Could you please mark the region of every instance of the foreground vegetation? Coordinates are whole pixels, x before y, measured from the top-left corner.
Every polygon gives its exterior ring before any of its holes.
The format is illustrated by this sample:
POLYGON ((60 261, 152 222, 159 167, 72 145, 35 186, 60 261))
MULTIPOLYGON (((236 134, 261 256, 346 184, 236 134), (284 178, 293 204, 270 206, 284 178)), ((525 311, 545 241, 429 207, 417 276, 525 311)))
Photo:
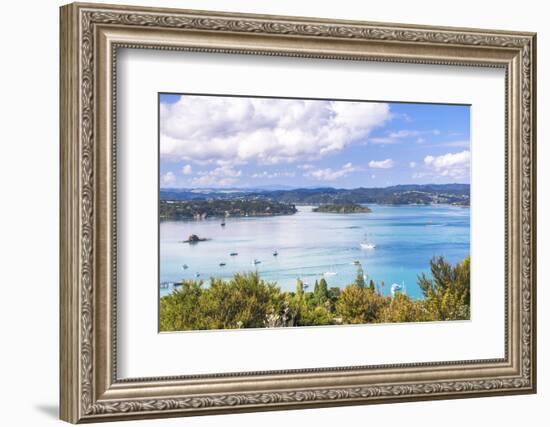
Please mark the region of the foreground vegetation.
POLYGON ((367 283, 362 269, 359 265, 355 282, 343 288, 329 287, 324 278, 316 282, 312 292, 305 292, 303 283, 298 279, 295 292, 283 292, 273 283, 264 282, 257 273, 237 274, 229 281, 212 278, 209 287, 204 287, 202 281, 185 280, 170 294, 160 299, 160 331, 306 326, 402 322, 416 322, 450 320, 465 320, 470 318, 470 257, 465 258, 462 262, 452 266, 439 256, 430 260, 431 277, 424 274, 418 277, 418 283, 423 295, 423 300, 415 300, 399 292, 392 296, 384 296, 381 291, 384 282, 378 284, 371 280, 367 283))

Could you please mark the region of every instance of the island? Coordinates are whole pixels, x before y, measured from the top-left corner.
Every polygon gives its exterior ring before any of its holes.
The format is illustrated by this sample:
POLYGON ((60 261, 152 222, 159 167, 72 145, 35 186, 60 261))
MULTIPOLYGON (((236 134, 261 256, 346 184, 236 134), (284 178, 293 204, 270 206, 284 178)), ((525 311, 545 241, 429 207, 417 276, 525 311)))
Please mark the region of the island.
POLYGON ((290 215, 298 212, 294 204, 280 202, 263 199, 258 199, 245 198, 225 200, 223 199, 199 200, 160 200, 159 215, 161 220, 183 220, 188 219, 203 220, 209 218, 214 218, 260 216, 290 215))
POLYGON ((195 234, 190 234, 192 235, 189 235, 188 239, 181 242, 183 243, 196 244, 194 243, 202 242, 210 240, 211 239, 206 238, 202 238, 195 234))
POLYGON ((352 203, 348 203, 344 204, 324 204, 317 207, 313 208, 313 212, 328 213, 341 213, 345 214, 352 213, 369 213, 373 211, 370 208, 356 204, 352 203))

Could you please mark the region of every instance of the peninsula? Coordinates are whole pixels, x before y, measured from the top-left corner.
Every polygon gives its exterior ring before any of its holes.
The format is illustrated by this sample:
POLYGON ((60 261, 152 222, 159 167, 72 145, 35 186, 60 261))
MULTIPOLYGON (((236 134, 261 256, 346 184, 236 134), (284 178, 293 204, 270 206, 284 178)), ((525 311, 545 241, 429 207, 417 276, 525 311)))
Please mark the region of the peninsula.
POLYGON ((212 217, 235 217, 289 215, 296 213, 297 210, 294 204, 285 203, 263 199, 250 199, 236 199, 224 200, 220 199, 202 200, 160 200, 159 214, 161 220, 204 219, 212 217))

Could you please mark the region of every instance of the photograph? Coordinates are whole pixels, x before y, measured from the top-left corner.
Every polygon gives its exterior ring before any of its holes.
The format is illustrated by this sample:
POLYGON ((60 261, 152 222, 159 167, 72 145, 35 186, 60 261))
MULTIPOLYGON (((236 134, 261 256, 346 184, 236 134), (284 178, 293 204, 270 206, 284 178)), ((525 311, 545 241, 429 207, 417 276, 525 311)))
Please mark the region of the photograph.
POLYGON ((271 97, 163 92, 158 94, 159 193, 158 206, 159 230, 159 332, 441 321, 464 321, 470 318, 470 105, 398 102, 394 101, 271 97))

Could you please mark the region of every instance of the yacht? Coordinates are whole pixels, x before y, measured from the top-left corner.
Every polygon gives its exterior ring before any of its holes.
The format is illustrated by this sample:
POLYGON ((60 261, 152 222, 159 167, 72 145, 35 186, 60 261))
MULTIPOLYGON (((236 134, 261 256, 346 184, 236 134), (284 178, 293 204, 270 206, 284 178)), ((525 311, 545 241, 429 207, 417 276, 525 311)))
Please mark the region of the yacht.
POLYGON ((360 243, 361 248, 364 249, 372 249, 376 248, 376 245, 365 236, 365 237, 364 241, 360 243))
POLYGON ((390 289, 392 296, 395 296, 396 293, 406 293, 406 288, 404 284, 404 282, 401 283, 403 284, 393 283, 390 288, 390 289))

